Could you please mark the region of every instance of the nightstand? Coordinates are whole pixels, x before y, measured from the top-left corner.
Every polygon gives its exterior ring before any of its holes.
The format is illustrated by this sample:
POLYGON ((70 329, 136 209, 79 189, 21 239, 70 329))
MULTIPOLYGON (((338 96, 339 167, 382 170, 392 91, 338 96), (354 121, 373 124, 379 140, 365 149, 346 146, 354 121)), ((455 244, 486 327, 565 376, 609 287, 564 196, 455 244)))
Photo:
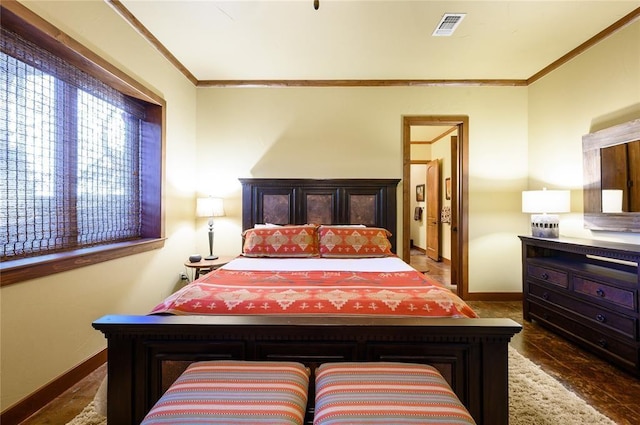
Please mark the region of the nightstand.
POLYGON ((203 259, 198 262, 193 262, 187 261, 184 263, 185 267, 194 269, 194 276, 193 280, 197 279, 201 274, 205 274, 211 271, 223 266, 235 258, 230 256, 221 256, 214 260, 207 260, 203 259))

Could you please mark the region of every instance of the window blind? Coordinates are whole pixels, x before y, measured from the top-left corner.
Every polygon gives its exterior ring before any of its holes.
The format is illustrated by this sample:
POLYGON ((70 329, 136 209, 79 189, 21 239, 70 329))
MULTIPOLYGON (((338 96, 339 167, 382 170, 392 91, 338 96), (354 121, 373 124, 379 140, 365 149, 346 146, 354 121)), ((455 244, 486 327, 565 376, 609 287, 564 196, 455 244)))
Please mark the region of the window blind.
POLYGON ((128 97, 31 42, 2 27, 0 42, 0 173, 0 259, 15 259, 141 238, 141 126, 145 116, 145 107, 139 100, 128 97))

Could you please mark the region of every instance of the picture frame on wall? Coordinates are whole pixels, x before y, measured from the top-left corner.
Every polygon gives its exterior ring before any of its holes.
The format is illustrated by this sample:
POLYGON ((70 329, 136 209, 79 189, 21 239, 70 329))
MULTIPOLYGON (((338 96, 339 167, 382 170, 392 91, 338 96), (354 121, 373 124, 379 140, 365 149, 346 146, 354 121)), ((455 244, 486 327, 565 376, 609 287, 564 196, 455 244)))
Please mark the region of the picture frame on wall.
POLYGON ((423 202, 425 199, 425 184, 421 184, 416 186, 416 201, 419 202, 423 202))
POLYGON ((446 200, 450 200, 451 198, 451 178, 446 178, 445 181, 445 196, 446 200))

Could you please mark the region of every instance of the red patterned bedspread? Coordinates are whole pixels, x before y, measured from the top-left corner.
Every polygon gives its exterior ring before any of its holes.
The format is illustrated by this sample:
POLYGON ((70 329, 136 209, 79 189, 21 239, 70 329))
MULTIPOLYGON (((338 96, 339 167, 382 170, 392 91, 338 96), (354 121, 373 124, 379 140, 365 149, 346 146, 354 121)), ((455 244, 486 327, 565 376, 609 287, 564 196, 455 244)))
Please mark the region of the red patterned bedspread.
POLYGON ((438 283, 430 280, 420 272, 413 272, 279 271, 239 271, 219 269, 179 290, 153 309, 151 313, 214 315, 228 314, 277 315, 362 315, 442 317, 477 317, 474 311, 463 301, 449 290, 438 283))

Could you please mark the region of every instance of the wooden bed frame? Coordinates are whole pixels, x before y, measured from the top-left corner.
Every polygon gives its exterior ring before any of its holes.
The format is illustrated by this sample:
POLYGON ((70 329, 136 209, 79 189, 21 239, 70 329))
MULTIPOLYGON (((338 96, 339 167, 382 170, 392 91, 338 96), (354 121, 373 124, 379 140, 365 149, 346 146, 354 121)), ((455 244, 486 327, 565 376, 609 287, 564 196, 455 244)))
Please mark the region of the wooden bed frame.
MULTIPOLYGON (((193 316, 107 315, 95 321, 92 326, 103 333, 108 341, 108 424, 113 425, 137 425, 177 376, 193 361, 229 359, 301 361, 313 369, 323 362, 340 361, 394 361, 428 363, 438 368, 479 425, 505 425, 509 423, 508 400, 508 344, 512 336, 521 330, 521 325, 509 319, 473 319, 338 317, 213 316, 193 316)), ((396 233, 396 187, 398 180, 367 180, 243 179, 243 229, 264 222, 300 224, 307 222, 330 224, 363 224, 386 228, 396 233)), ((311 384, 306 422, 312 422, 314 396, 311 384)))

